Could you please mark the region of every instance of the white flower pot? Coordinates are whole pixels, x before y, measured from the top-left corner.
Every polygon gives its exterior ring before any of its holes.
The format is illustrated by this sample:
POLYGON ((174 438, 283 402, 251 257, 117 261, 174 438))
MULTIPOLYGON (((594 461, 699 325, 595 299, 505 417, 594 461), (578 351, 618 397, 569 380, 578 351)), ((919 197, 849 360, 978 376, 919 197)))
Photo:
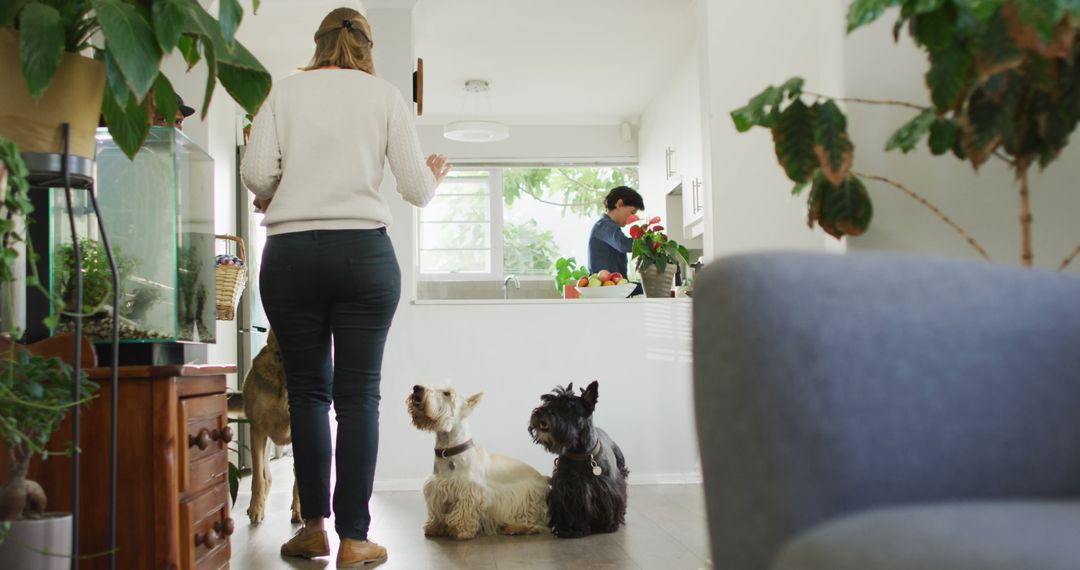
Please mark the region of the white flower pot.
POLYGON ((4 568, 34 570, 67 570, 71 568, 72 539, 72 515, 68 513, 46 513, 42 519, 13 521, 10 529, 0 546, 0 565, 4 568))

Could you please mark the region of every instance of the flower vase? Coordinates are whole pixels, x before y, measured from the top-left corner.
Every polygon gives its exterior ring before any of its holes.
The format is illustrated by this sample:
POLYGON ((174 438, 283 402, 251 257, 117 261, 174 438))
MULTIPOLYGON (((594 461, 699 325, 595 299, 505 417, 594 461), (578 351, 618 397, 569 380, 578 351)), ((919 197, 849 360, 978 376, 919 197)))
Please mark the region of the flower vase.
POLYGON ((581 297, 580 293, 577 289, 573 284, 564 285, 563 292, 563 299, 576 299, 581 297))
POLYGON ((659 272, 657 267, 653 266, 641 273, 642 283, 646 298, 669 298, 673 286, 676 269, 675 264, 668 264, 663 273, 659 272))

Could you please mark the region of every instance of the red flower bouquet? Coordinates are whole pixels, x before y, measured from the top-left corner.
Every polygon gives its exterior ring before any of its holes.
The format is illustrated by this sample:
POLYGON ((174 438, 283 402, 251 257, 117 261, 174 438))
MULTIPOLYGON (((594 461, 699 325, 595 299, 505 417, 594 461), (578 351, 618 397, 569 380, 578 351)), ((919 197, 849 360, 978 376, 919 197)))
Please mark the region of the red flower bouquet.
MULTIPOLYGON (((661 218, 657 216, 652 218, 645 223, 634 225, 629 228, 629 234, 634 240, 632 255, 638 272, 642 274, 651 267, 656 267, 657 272, 663 273, 669 265, 676 265, 680 260, 689 265, 689 253, 687 248, 668 238, 667 234, 663 233, 665 228, 659 224, 661 218)), ((638 221, 637 216, 631 216, 628 221, 632 223, 638 221)))

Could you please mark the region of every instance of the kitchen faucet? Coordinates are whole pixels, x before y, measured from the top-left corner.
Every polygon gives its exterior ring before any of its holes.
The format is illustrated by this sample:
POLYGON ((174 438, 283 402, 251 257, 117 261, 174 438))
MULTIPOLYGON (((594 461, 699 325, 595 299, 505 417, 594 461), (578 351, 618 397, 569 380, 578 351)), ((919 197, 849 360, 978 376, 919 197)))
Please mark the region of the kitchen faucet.
POLYGON ((503 288, 504 294, 504 300, 509 300, 509 284, 512 282, 518 290, 521 286, 517 278, 513 275, 508 275, 504 280, 503 288))

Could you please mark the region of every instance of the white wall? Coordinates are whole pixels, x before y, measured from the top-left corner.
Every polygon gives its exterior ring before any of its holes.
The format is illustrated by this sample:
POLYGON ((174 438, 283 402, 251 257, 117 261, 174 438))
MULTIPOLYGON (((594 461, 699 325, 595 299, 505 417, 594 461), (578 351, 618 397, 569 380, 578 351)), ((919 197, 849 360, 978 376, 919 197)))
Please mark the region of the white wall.
MULTIPOLYGON (((849 130, 856 147, 855 168, 893 179, 928 198, 982 243, 996 263, 1020 264, 1019 188, 1013 183, 1012 175, 1002 163, 993 159, 976 174, 970 165, 951 156, 933 157, 923 143, 915 153, 883 152, 885 142, 894 130, 915 115, 909 109, 848 104, 849 130)), ((924 77, 928 64, 925 56, 904 33, 900 44, 893 43, 892 30, 896 12, 891 12, 876 23, 851 35, 844 44, 844 92, 847 96, 906 101, 922 105, 930 105, 924 77)), ((868 180, 868 187, 876 208, 871 228, 864 236, 848 241, 852 250, 892 250, 975 258, 979 256, 967 243, 921 205, 889 187, 868 180)), ((1075 143, 1044 173, 1030 177, 1034 223, 1033 240, 1036 266, 1054 268, 1080 243, 1080 195, 1075 184, 1080 175, 1080 148, 1075 143)), ((1071 269, 1080 273, 1080 262, 1071 269)))
POLYGON ((805 77, 810 88, 825 92, 839 92, 842 87, 842 61, 841 46, 844 30, 843 0, 757 0, 753 2, 703 2, 698 6, 701 11, 700 53, 705 77, 703 92, 709 114, 709 144, 706 186, 713 190, 706 207, 713 217, 711 247, 707 242, 705 254, 714 256, 769 249, 827 250, 824 232, 807 230, 805 197, 791 198, 792 185, 777 163, 770 132, 760 129, 743 135, 736 132, 729 114, 771 84, 778 84, 795 75, 805 77))

